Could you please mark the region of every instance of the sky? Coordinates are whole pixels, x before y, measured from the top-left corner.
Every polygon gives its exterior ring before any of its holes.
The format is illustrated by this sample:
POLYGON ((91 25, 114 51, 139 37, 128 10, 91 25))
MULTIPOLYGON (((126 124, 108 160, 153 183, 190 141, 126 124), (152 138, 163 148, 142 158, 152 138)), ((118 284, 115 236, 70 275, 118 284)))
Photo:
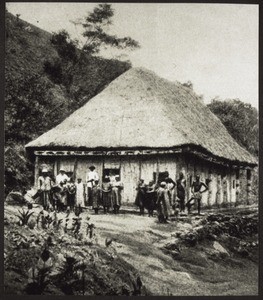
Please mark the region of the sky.
MULTIPOLYGON (((228 99, 238 98, 243 101, 249 103, 254 107, 258 108, 258 27, 259 20, 258 13, 258 5, 227 4, 145 3, 112 3, 114 11, 113 24, 110 29, 110 33, 115 34, 120 37, 129 36, 138 41, 142 47, 138 50, 130 51, 102 50, 101 55, 110 58, 130 59, 133 66, 146 68, 171 81, 192 82, 196 93, 203 96, 205 103, 209 103, 213 98, 228 99)), ((20 14, 20 18, 50 32, 55 32, 65 28, 70 34, 72 38, 81 38, 81 28, 76 27, 71 21, 85 17, 98 3, 20 3, 6 3, 7 10, 14 14, 20 14)))

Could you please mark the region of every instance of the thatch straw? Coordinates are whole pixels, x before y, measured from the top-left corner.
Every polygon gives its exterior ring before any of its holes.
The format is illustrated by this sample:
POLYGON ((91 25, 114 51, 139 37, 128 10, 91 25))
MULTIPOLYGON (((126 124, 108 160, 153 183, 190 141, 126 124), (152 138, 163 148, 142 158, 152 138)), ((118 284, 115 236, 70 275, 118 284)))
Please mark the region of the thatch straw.
POLYGON ((179 83, 173 83, 159 77, 153 72, 140 68, 132 68, 120 76, 101 92, 76 111, 60 124, 35 140, 26 145, 27 148, 42 149, 60 149, 67 148, 77 149, 116 148, 120 149, 141 147, 150 148, 167 148, 189 144, 200 146, 214 155, 228 160, 251 163, 256 163, 255 159, 244 149, 237 144, 217 117, 199 100, 192 90, 183 86, 179 83))

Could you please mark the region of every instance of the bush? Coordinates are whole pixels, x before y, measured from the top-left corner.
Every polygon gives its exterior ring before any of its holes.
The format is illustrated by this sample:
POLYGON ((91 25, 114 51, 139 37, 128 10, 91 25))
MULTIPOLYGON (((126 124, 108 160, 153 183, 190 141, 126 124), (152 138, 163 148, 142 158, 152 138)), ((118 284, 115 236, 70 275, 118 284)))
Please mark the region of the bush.
POLYGON ((61 84, 63 81, 63 74, 61 62, 58 60, 53 63, 49 61, 45 61, 44 64, 44 70, 46 73, 55 84, 61 84))

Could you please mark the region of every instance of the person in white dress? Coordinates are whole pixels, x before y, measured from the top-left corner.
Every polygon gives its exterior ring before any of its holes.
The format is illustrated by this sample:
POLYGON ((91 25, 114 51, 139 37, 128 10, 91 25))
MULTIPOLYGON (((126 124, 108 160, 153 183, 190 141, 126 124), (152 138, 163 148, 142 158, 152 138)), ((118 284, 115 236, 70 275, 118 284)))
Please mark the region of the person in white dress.
POLYGON ((90 165, 89 170, 86 176, 87 192, 87 201, 88 206, 92 206, 92 201, 91 196, 92 198, 91 191, 92 193, 92 188, 95 184, 95 181, 99 181, 99 176, 97 172, 95 167, 90 165))
POLYGON ((77 207, 85 207, 85 192, 84 183, 83 183, 81 178, 79 178, 77 179, 76 188, 75 205, 77 207))

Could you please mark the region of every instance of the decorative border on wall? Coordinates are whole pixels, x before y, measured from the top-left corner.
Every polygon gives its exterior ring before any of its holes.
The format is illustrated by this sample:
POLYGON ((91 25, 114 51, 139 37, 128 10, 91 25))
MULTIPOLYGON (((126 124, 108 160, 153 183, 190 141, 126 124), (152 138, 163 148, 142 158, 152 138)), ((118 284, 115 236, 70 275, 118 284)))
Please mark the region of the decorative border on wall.
POLYGON ((239 169, 241 168, 250 169, 254 167, 246 164, 231 162, 210 155, 194 149, 190 147, 185 148, 169 149, 156 149, 134 150, 130 149, 124 150, 107 150, 109 151, 103 150, 35 150, 34 153, 37 156, 70 156, 74 157, 79 156, 131 156, 151 155, 166 154, 187 153, 192 154, 198 157, 207 161, 227 167, 237 168, 239 169))
POLYGON ((38 156, 111 156, 142 155, 163 154, 168 154, 181 153, 183 149, 163 150, 155 150, 149 149, 151 150, 122 150, 102 151, 80 151, 76 150, 66 151, 61 151, 57 150, 55 151, 51 150, 41 151, 34 151, 34 154, 38 156))

